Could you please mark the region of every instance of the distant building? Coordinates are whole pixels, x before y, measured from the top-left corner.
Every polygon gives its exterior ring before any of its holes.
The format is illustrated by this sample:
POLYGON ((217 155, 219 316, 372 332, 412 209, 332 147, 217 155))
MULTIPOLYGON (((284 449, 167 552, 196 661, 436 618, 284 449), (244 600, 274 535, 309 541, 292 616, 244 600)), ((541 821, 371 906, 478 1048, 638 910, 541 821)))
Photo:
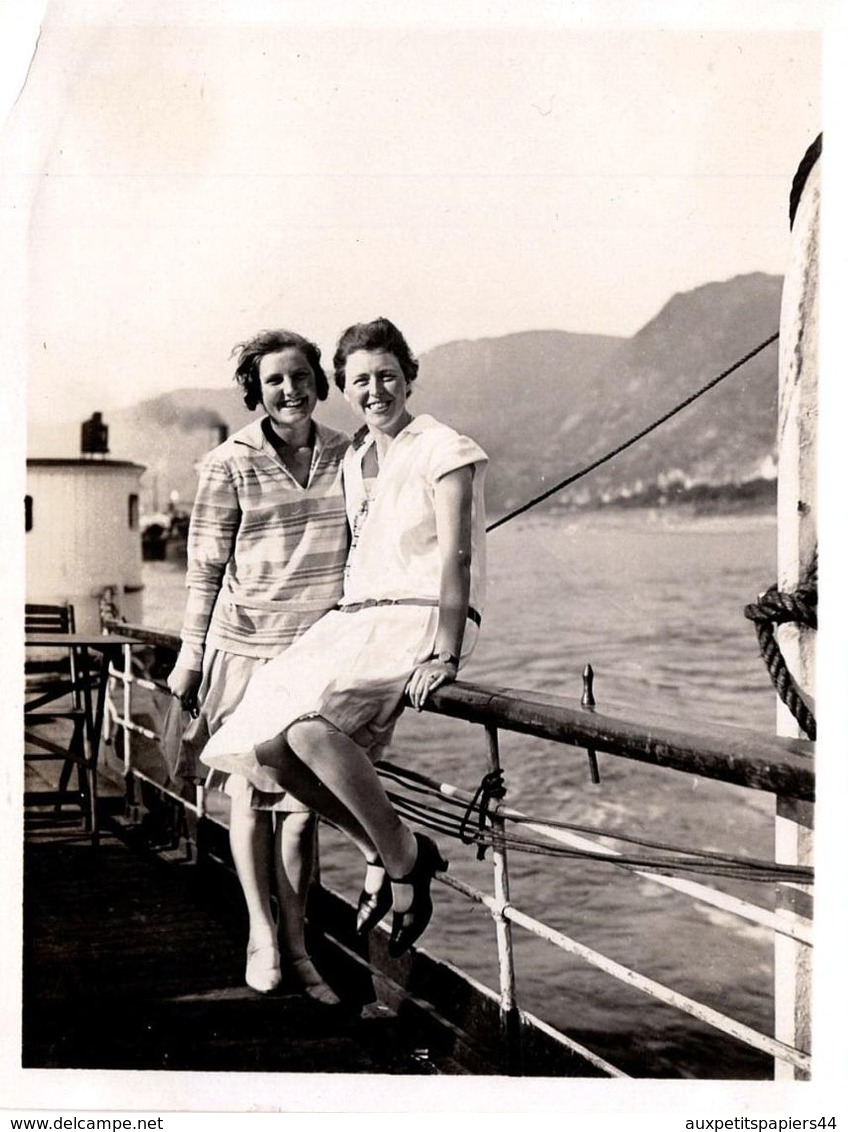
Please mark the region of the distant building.
POLYGON ((82 425, 82 456, 77 458, 31 458, 27 460, 25 507, 26 553, 26 601, 36 603, 59 604, 73 603, 78 631, 99 630, 99 600, 105 589, 110 589, 121 616, 134 623, 142 619, 141 534, 139 516, 139 487, 144 466, 127 461, 106 459, 109 432, 98 412, 82 425))

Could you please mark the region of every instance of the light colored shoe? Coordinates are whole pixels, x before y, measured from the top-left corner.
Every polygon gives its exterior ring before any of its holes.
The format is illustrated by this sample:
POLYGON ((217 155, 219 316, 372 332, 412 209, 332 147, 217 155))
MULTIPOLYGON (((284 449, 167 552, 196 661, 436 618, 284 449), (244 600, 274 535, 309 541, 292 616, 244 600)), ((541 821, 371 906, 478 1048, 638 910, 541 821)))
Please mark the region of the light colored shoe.
POLYGON ((310 957, 305 956, 291 961, 291 969, 304 994, 319 1004, 327 1006, 337 1006, 341 1004, 341 1000, 324 980, 314 965, 310 957))
POLYGON ((278 989, 282 978, 280 960, 280 952, 277 946, 269 945, 257 947, 248 946, 245 976, 245 981, 248 986, 259 993, 268 994, 278 989))

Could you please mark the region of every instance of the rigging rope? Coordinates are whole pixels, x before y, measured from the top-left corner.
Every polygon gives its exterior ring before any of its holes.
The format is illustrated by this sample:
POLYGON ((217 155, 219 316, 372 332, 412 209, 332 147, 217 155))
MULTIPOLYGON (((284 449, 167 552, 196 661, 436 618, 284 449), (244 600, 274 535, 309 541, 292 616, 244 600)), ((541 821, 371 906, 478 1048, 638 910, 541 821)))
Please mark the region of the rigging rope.
MULTIPOLYGON (((666 843, 619 832, 612 834, 601 826, 573 823, 547 817, 542 819, 507 811, 499 814, 520 825, 531 823, 542 824, 548 827, 593 836, 612 838, 617 841, 640 846, 646 848, 663 850, 670 847, 666 843)), ((467 810, 469 806, 464 800, 443 795, 441 786, 426 777, 408 769, 381 762, 378 769, 381 777, 391 779, 409 791, 439 795, 447 804, 467 810)), ((737 862, 740 858, 735 855, 722 853, 712 850, 690 848, 685 851, 688 855, 723 862, 737 862)), ((506 796, 502 781, 502 770, 496 773, 503 792, 500 797, 506 796)), ((481 792, 482 783, 471 802, 476 803, 477 797, 481 792)), ((462 831, 467 823, 463 818, 462 831)), ((757 862, 762 865, 771 862, 757 862)), ((485 775, 483 782, 490 777, 485 775)))
MULTIPOLYGON (((656 856, 610 853, 550 843, 505 831, 497 837, 498 844, 515 851, 622 866, 628 866, 667 875, 684 872, 772 884, 779 881, 812 884, 813 872, 810 868, 738 857, 725 863, 701 859, 685 850, 656 856)), ((402 815, 443 834, 486 849, 494 843, 495 837, 492 828, 478 829, 470 836, 462 836, 455 818, 436 807, 416 802, 390 791, 387 795, 402 815)))
MULTIPOLYGON (((531 823, 599 836, 657 850, 657 855, 623 854, 567 846, 508 830, 497 831, 498 843, 514 851, 636 868, 668 875, 684 872, 765 883, 792 881, 803 884, 812 884, 813 872, 811 868, 697 849, 684 849, 667 843, 650 841, 593 827, 542 818, 535 818, 502 810, 497 814, 504 822, 519 826, 531 823)), ((380 775, 419 795, 429 795, 434 801, 419 799, 387 789, 390 800, 402 815, 443 835, 455 838, 466 844, 476 844, 478 860, 495 841, 495 832, 489 823, 488 799, 505 794, 500 772, 485 776, 470 801, 445 795, 443 787, 422 775, 388 763, 379 763, 378 768, 380 775), (470 829, 470 818, 475 814, 479 817, 476 829, 470 829)))
POLYGON ((524 513, 615 457, 657 428, 730 375, 779 338, 779 332, 775 332, 730 367, 712 379, 669 411, 609 452, 495 521, 487 527, 487 532, 491 532, 519 515, 524 513))

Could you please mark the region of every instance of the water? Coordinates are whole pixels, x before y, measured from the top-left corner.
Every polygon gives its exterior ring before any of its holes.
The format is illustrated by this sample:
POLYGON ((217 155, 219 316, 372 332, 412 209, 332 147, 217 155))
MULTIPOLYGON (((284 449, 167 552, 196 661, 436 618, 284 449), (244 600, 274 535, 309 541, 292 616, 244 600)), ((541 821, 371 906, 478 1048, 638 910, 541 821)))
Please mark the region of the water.
MULTIPOLYGON (((774 734, 774 694, 744 607, 774 580, 776 528, 771 517, 754 515, 693 519, 678 514, 641 512, 608 515, 523 517, 490 534, 489 595, 479 646, 463 674, 468 680, 580 697, 585 663, 594 667, 598 709, 606 703, 658 710, 687 721, 726 722, 774 734)), ((509 862, 513 903, 594 949, 768 1033, 772 1012, 772 957, 770 933, 606 865, 513 853, 509 862)), ((585 753, 543 741, 503 733, 501 753, 509 804, 532 815, 587 824, 689 847, 706 847, 771 858, 773 800, 767 795, 600 755, 601 784, 592 785, 585 753)), ((678 1015, 559 951, 515 931, 519 1004, 571 1032, 641 1035, 640 1056, 657 1047, 695 1045, 690 1073, 722 1076, 712 1052, 702 1064, 712 1031, 689 1022, 682 1029, 678 1015)), ((398 726, 391 760, 473 791, 486 769, 484 736, 480 727, 407 711, 398 726)), ((436 915, 425 940, 427 948, 497 988, 491 921, 487 913, 439 885, 436 915)), ((177 629, 183 610, 182 570, 170 562, 145 564, 146 621, 177 629)), ((326 882, 353 896, 359 888, 361 868, 342 837, 322 832, 322 865, 326 882)), ((478 863, 472 849, 447 841, 452 873, 488 891, 491 884, 490 862, 478 863)), ((721 883, 725 889, 769 907, 771 886, 721 883)), ((664 1072, 663 1057, 656 1054, 654 1072, 664 1072)))

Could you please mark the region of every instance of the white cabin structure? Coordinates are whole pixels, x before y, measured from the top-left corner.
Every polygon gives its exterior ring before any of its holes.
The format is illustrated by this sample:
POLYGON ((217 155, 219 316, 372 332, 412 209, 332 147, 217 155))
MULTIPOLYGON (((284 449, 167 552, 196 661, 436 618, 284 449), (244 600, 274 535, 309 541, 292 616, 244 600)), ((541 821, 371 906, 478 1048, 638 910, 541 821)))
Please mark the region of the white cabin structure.
POLYGON ((99 603, 104 591, 110 589, 120 615, 131 622, 142 621, 142 561, 139 516, 140 479, 146 468, 128 461, 86 458, 31 458, 27 460, 25 509, 26 513, 26 596, 27 603, 73 604, 78 632, 100 632, 99 603))

